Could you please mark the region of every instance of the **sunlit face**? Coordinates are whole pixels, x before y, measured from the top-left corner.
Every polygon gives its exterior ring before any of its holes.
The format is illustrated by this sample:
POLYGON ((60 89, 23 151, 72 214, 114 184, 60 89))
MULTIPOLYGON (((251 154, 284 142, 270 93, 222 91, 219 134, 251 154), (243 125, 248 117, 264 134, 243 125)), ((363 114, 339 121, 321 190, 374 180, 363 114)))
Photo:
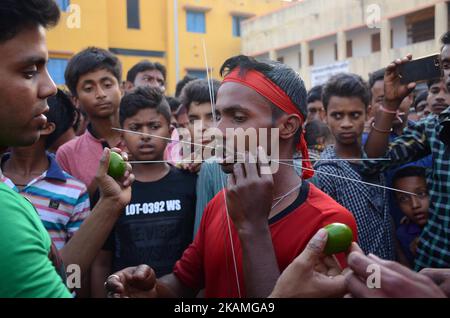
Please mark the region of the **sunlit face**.
POLYGON ((46 67, 48 56, 45 31, 43 27, 37 26, 27 28, 18 33, 15 37, 0 44, 0 147, 13 146, 27 146, 36 142, 39 138, 41 128, 47 123, 44 113, 48 111, 47 98, 56 94, 56 86, 50 77, 46 67))
MULTIPOLYGON (((214 119, 212 105, 208 102, 204 103, 200 103, 192 102, 190 106, 188 111, 189 123, 189 130, 194 142, 201 144, 206 145, 211 142, 211 138, 207 138, 204 133, 207 129, 214 126, 214 119)), ((216 120, 220 119, 217 113, 216 115, 216 120)))
POLYGON ((123 124, 123 129, 126 130, 142 133, 148 135, 142 135, 130 133, 123 133, 123 139, 129 152, 135 160, 146 161, 164 160, 164 152, 168 142, 166 138, 170 139, 172 130, 169 123, 162 114, 158 113, 156 109, 146 108, 140 110, 133 116, 126 118, 123 124), (150 135, 163 137, 164 138, 151 137, 150 135))
POLYGON ((85 111, 89 118, 108 118, 118 113, 122 92, 118 81, 112 73, 105 69, 102 69, 82 75, 79 79, 76 88, 78 96, 74 97, 75 103, 85 111))

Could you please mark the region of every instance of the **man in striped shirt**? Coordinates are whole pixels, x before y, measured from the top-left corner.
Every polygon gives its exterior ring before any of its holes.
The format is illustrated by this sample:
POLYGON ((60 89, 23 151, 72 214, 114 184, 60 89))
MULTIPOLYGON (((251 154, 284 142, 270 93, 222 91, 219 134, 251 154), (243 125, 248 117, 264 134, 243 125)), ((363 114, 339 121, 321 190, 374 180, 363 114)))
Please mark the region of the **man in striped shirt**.
MULTIPOLYGON (((431 154, 433 158, 432 184, 430 191, 430 218, 421 235, 417 251, 418 255, 415 261, 416 270, 427 267, 446 268, 450 267, 450 248, 449 244, 450 230, 450 149, 438 138, 442 128, 436 115, 432 115, 407 128, 402 135, 390 143, 388 138, 392 128, 392 123, 401 100, 416 86, 413 82, 408 85, 401 84, 397 69, 403 64, 408 62, 413 57, 409 56, 401 60, 396 60, 387 67, 385 78, 385 104, 377 116, 365 147, 366 153, 368 158, 386 157, 389 161, 365 162, 367 171, 383 171, 391 167, 396 166, 420 159, 431 154)), ((449 51, 450 43, 448 36, 443 38, 448 40, 444 43, 442 58, 443 62, 449 59, 450 54, 446 55, 445 51, 449 51)), ((449 113, 450 109, 447 104, 447 108, 443 113, 449 113)), ((445 89, 445 94, 449 94, 447 85, 445 89)), ((448 77, 446 73, 446 82, 448 77)))

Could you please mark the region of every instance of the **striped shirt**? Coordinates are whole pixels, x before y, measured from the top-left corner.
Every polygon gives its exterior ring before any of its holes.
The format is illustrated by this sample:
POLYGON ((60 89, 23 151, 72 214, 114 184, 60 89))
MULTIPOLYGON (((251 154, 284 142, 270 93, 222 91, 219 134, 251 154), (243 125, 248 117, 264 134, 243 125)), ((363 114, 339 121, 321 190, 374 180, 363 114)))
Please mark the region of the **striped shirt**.
MULTIPOLYGON (((39 213, 41 220, 57 248, 61 249, 79 228, 82 222, 86 219, 90 212, 90 205, 88 193, 85 185, 65 172, 61 169, 52 155, 48 154, 49 164, 49 169, 40 176, 29 183, 21 190, 8 178, 0 171, 0 181, 15 191, 21 194, 31 202, 39 213)), ((5 154, 2 158, 2 164, 9 159, 9 154, 5 154)))
MULTIPOLYGON (((433 159, 432 176, 432 180, 430 192, 430 214, 428 222, 423 230, 419 241, 415 263, 416 270, 427 267, 444 268, 450 267, 450 149, 438 137, 442 129, 437 116, 431 115, 406 128, 403 134, 390 143, 389 148, 385 156, 390 161, 366 161, 365 166, 366 170, 372 172, 379 171, 383 171, 412 161, 416 161, 431 154, 433 159)), ((444 112, 450 112, 449 108, 444 112)))

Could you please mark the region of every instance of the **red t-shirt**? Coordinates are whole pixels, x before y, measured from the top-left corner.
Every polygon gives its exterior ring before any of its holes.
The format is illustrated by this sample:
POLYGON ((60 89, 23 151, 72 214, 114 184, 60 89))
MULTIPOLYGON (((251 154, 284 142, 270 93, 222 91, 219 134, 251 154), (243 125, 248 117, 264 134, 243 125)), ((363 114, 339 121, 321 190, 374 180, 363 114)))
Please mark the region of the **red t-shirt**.
MULTIPOLYGON (((195 290, 205 289, 205 297, 222 298, 239 298, 236 275, 227 222, 224 195, 223 191, 215 196, 206 207, 199 230, 193 242, 185 251, 182 257, 176 264, 174 268, 174 273, 186 286, 195 290)), ((337 222, 346 224, 353 230, 355 242, 357 230, 355 219, 351 213, 327 195, 311 184, 304 182, 299 195, 295 202, 286 209, 269 220, 269 224, 274 248, 280 271, 284 270, 304 249, 314 234, 321 228, 331 223, 337 222)), ((239 237, 230 219, 234 249, 236 258, 241 295, 245 298, 245 291, 242 264, 242 254, 239 237)), ((346 266, 344 255, 337 255, 342 265, 346 266)))

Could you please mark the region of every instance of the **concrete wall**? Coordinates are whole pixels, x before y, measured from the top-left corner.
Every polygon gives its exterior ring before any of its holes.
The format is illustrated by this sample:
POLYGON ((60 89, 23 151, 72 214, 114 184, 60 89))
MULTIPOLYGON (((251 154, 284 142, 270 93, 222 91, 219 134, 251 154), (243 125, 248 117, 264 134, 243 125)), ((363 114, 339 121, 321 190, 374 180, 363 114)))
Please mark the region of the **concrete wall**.
POLYGON ((248 20, 243 23, 243 33, 242 50, 244 54, 259 56, 267 54, 273 58, 283 56, 286 63, 300 72, 306 83, 310 84, 309 50, 314 49, 314 67, 336 63, 334 46, 336 42, 338 47, 338 61, 347 61, 346 46, 347 40, 352 40, 353 57, 348 59, 350 71, 357 73, 367 78, 368 73, 386 66, 389 62, 410 52, 417 57, 438 52, 440 47, 439 39, 442 34, 448 30, 448 13, 446 0, 341 0, 337 1, 323 0, 305 0, 293 4, 272 14, 248 20), (434 7, 435 13, 435 39, 430 41, 408 45, 405 15, 430 7, 434 7), (381 52, 372 52, 371 34, 380 33, 381 39, 381 52), (302 65, 298 65, 298 52, 302 52, 302 65), (379 13, 379 20, 375 24, 373 17, 379 13), (393 39, 391 48, 391 28, 393 39))

